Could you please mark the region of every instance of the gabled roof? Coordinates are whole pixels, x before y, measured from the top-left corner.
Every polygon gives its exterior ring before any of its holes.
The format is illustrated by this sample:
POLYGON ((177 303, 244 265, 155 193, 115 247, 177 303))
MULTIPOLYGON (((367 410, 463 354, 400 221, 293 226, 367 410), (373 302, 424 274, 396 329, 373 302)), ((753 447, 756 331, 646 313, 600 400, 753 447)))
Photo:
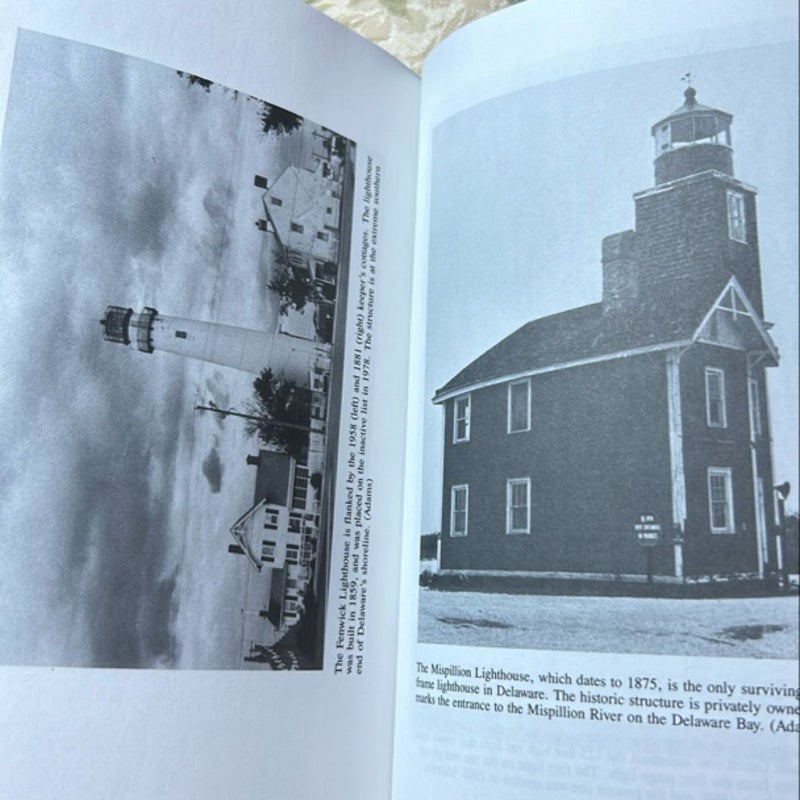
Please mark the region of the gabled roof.
POLYGON ((486 385, 542 372, 553 371, 586 363, 631 355, 709 340, 700 336, 712 313, 729 313, 725 307, 725 297, 736 295, 758 337, 748 334, 746 349, 757 348, 778 360, 775 346, 735 277, 731 277, 728 281, 704 293, 699 292, 689 299, 680 296, 681 286, 674 287, 675 298, 670 297, 670 286, 660 287, 658 298, 651 296, 639 300, 635 307, 621 312, 604 312, 602 303, 592 304, 531 321, 518 329, 469 364, 436 392, 432 401, 439 403, 456 394, 486 385))
POLYGON ((249 509, 231 526, 230 531, 233 538, 242 549, 249 562, 257 571, 261 571, 261 564, 251 545, 251 541, 253 537, 254 518, 259 509, 266 503, 262 500, 254 505, 249 509))
POLYGON ((768 333, 767 326, 760 317, 735 277, 730 280, 707 313, 694 335, 694 341, 710 343, 759 354, 767 366, 776 366, 779 359, 778 350, 768 333))
POLYGON ((289 164, 265 193, 270 196, 280 196, 284 204, 276 207, 272 214, 273 218, 281 218, 284 225, 288 225, 290 221, 298 221, 308 213, 316 211, 319 205, 318 190, 315 184, 320 181, 315 175, 302 168, 289 164))
POLYGON ((288 506, 290 494, 290 483, 292 475, 292 457, 285 453, 265 449, 261 449, 257 466, 254 493, 254 504, 259 504, 262 500, 275 505, 288 506))

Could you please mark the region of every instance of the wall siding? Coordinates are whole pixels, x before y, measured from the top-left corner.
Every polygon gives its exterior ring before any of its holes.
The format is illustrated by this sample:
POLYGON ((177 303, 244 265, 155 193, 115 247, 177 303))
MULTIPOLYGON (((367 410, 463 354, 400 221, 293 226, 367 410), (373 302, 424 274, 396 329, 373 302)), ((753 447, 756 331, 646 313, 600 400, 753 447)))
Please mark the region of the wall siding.
MULTIPOLYGON (((507 383, 472 392, 471 433, 470 442, 452 444, 452 400, 446 403, 445 423, 448 434, 445 445, 442 528, 442 567, 446 569, 478 569, 620 573, 645 573, 646 552, 636 539, 633 526, 641 513, 652 513, 665 523, 671 522, 671 497, 665 356, 659 353, 563 370, 531 378, 531 431, 507 434, 507 383), (530 534, 506 534, 506 480, 530 477, 532 501, 530 534), (459 484, 469 484, 469 534, 465 537, 450 537, 450 487, 459 484)), ((674 574, 672 545, 656 548, 655 568, 657 573, 674 574)))
MULTIPOLYGON (((758 548, 750 441, 747 360, 743 352, 702 344, 684 353, 681 365, 681 374, 685 464, 687 489, 687 519, 685 537, 685 569, 688 576, 752 572, 758 569, 758 548), (712 533, 710 528, 707 471, 709 467, 726 467, 732 469, 735 533, 712 533), (713 367, 724 370, 727 420, 726 428, 708 427, 706 418, 705 367, 713 367)), ((768 455, 768 434, 766 430, 759 443, 759 466, 767 493, 772 487, 772 478, 768 455)))
POLYGON ((656 193, 643 195, 636 199, 636 237, 640 270, 640 285, 643 291, 654 292, 660 302, 677 307, 696 290, 706 294, 709 287, 721 289, 732 273, 736 276, 759 314, 763 314, 755 199, 754 192, 741 188, 735 181, 710 173, 704 173, 656 193), (743 194, 745 203, 746 243, 732 240, 729 235, 727 213, 727 189, 733 189, 743 194))

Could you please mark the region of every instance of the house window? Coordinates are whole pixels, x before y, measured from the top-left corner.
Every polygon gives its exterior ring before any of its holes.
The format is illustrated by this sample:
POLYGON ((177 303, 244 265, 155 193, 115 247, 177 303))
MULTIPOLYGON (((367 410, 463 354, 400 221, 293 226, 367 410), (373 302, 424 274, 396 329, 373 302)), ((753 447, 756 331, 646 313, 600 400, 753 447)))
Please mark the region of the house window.
POLYGON ((277 530, 278 526, 279 516, 278 512, 267 509, 265 512, 264 522, 263 527, 267 529, 277 530))
POLYGON ((762 437, 762 426, 761 408, 759 386, 757 379, 752 378, 748 380, 749 392, 749 403, 750 417, 751 437, 754 441, 762 437))
POLYGON ((735 533, 733 511, 732 472, 730 468, 715 468, 708 468, 708 489, 710 526, 712 533, 735 533))
POLYGON ((287 529, 289 533, 300 534, 302 529, 302 515, 295 513, 290 513, 289 518, 287 529))
POLYGON ((316 235, 317 240, 325 241, 325 242, 329 241, 329 235, 328 233, 323 231, 319 231, 316 235))
POLYGON ((301 234, 305 231, 303 225, 293 222, 289 224, 291 231, 297 233, 301 234))
POLYGON ((470 435, 471 395, 466 395, 455 400, 454 405, 453 442, 455 443, 469 441, 470 435))
POLYGON ((186 339, 187 339, 187 331, 177 330, 175 332, 175 338, 186 339))
POLYGON ((451 489, 450 536, 466 536, 468 531, 468 501, 469 489, 468 485, 455 485, 451 489))
POLYGON ((707 426, 724 428, 727 426, 724 372, 720 369, 707 367, 705 371, 707 426))
POLYGON ((528 379, 509 384, 508 389, 508 433, 530 430, 530 381, 528 379))
POLYGON ((292 498, 292 508, 299 509, 304 509, 306 506, 307 492, 309 477, 308 467, 297 464, 295 471, 292 498))
POLYGON ((286 544, 286 557, 285 561, 287 565, 288 564, 297 565, 299 561, 299 545, 295 544, 286 544))
POLYGON ((272 541, 267 541, 262 541, 261 556, 261 561, 266 562, 273 563, 275 559, 275 553, 276 543, 272 541))
POLYGON ((270 197, 270 200, 271 204, 279 207, 282 206, 282 199, 281 199, 277 197, 270 197))
POLYGON ((507 481, 507 495, 506 530, 507 534, 530 533, 530 478, 521 478, 519 479, 511 479, 507 481))
POLYGON ((327 392, 328 388, 328 374, 320 370, 315 370, 310 373, 310 388, 312 392, 327 392))
POLYGON ((745 215, 744 196, 738 192, 728 191, 727 194, 729 238, 742 243, 746 242, 745 215))

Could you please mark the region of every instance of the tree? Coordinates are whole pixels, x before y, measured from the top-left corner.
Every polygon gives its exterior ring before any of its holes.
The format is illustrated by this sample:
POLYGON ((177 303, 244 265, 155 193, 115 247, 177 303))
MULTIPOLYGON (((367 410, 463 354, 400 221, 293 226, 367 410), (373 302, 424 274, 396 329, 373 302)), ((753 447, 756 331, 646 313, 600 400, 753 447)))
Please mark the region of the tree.
POLYGON ((268 285, 269 289, 278 293, 281 299, 280 304, 280 313, 285 316, 290 309, 294 308, 299 311, 303 309, 307 303, 313 301, 315 294, 315 286, 307 271, 299 270, 283 265, 268 285))
POLYGON ((266 102, 262 102, 262 110, 259 116, 261 121, 263 133, 268 134, 273 131, 278 135, 284 135, 289 134, 298 129, 303 125, 303 118, 292 112, 266 102))
POLYGON ((196 75, 178 70, 177 73, 180 77, 184 77, 188 79, 190 85, 199 85, 206 93, 210 93, 210 87, 214 85, 212 81, 208 80, 196 75))
POLYGON ((297 386, 295 381, 285 379, 274 375, 271 369, 267 368, 253 382, 255 396, 251 412, 256 419, 248 420, 247 431, 251 434, 257 434, 263 443, 276 445, 295 458, 302 459, 307 451, 309 434, 308 430, 311 408, 311 395, 308 389, 297 386))

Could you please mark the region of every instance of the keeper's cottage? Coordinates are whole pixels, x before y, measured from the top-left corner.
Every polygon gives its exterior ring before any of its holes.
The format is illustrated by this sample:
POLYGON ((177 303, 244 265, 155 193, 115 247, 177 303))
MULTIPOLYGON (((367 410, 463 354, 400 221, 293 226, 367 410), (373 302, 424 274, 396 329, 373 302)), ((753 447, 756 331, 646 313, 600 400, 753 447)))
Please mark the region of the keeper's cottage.
POLYGON ((764 321, 754 188, 734 178, 729 113, 699 104, 693 87, 686 89, 684 105, 651 127, 655 145, 655 186, 635 195, 635 229, 607 236, 602 243, 603 296, 600 302, 529 322, 469 364, 436 392, 433 400, 444 409, 444 430, 441 569, 614 576, 641 575, 647 570, 646 547, 652 547, 650 565, 657 576, 678 580, 703 575, 765 574, 776 568, 770 438, 767 416, 765 369, 778 365, 778 353, 764 321))

